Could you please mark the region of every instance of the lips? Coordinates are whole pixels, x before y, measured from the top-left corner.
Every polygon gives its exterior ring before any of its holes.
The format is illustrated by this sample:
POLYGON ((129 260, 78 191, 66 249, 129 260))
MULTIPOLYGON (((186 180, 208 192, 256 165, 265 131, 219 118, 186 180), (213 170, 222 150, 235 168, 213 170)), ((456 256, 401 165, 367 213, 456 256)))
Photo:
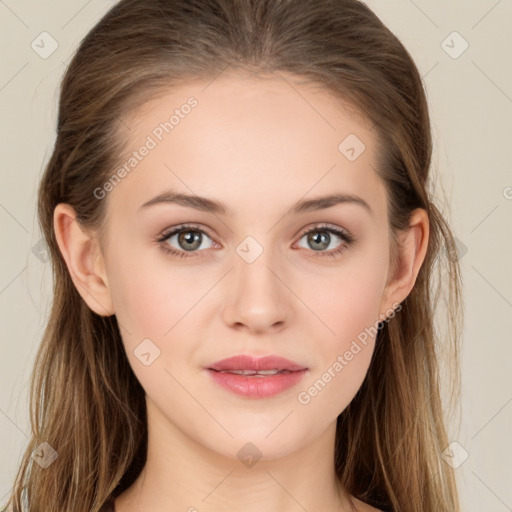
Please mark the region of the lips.
POLYGON ((304 377, 308 373, 309 369, 297 363, 278 356, 267 356, 260 358, 256 358, 246 355, 237 355, 217 362, 205 369, 210 378, 217 384, 235 394, 247 398, 262 399, 277 395, 297 385, 304 377))
POLYGON ((220 372, 228 372, 241 375, 274 375, 280 373, 287 373, 308 369, 304 366, 282 357, 272 355, 259 358, 246 355, 237 355, 232 357, 218 361, 206 369, 220 372))

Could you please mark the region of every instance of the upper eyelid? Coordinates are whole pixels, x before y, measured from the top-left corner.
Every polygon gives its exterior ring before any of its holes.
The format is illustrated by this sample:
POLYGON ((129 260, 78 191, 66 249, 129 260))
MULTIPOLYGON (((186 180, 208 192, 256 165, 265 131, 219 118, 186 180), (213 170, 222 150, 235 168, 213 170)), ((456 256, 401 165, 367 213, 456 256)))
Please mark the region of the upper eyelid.
POLYGON ((163 231, 161 235, 159 236, 159 240, 165 240, 171 236, 173 236, 178 233, 187 229, 200 231, 208 236, 213 239, 208 230, 204 228, 197 225, 189 224, 185 224, 183 225, 179 225, 175 227, 163 231))

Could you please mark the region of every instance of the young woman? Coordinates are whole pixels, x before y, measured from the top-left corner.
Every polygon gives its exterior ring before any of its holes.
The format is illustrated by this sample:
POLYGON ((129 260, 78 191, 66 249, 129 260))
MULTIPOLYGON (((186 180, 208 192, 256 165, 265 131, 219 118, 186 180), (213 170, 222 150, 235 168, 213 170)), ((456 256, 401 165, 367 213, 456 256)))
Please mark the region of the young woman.
POLYGON ((31 404, 33 433, 8 504, 9 509, 52 512, 330 511, 454 512, 459 507, 453 470, 441 457, 448 444, 440 394, 438 352, 453 368, 453 390, 457 387, 458 328, 460 321, 460 277, 452 235, 431 194, 429 172, 432 146, 427 103, 419 71, 401 43, 363 3, 355 0, 121 0, 84 38, 62 81, 56 145, 40 184, 38 211, 54 269, 53 306, 34 369, 31 404), (440 292, 445 293, 450 330, 441 340, 433 323, 440 292))

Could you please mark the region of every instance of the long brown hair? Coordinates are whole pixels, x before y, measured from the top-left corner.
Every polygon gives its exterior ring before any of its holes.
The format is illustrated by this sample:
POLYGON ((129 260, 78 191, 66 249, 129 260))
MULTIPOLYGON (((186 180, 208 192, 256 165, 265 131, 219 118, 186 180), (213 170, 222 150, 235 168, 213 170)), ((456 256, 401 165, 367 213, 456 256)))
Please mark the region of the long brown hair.
POLYGON ((430 235, 427 253, 413 290, 402 303, 400 312, 380 327, 368 375, 353 400, 337 419, 335 470, 343 487, 354 496, 387 512, 453 512, 459 509, 454 472, 441 456, 448 444, 441 398, 441 362, 448 362, 449 411, 459 394, 459 337, 461 318, 461 278, 453 236, 443 214, 435 207, 430 174, 432 146, 428 107, 421 76, 406 48, 364 3, 354 0, 124 0, 115 5, 83 39, 62 80, 56 144, 39 186, 38 215, 51 260, 54 281, 53 305, 36 359, 31 382, 31 436, 8 504, 17 512, 28 502, 32 512, 98 511, 107 498, 118 495, 135 481, 145 463, 147 440, 145 395, 127 360, 115 315, 106 318, 91 311, 75 288, 57 244, 53 226, 53 212, 58 202, 72 205, 81 225, 100 233, 104 225, 106 201, 94 200, 94 190, 103 185, 119 164, 123 148, 118 119, 167 87, 194 79, 212 79, 228 68, 257 73, 287 72, 301 80, 321 85, 370 120, 380 143, 378 172, 386 184, 391 233, 406 228, 414 208, 424 208, 429 215, 430 235), (45 469, 30 455, 45 441, 59 456, 45 469), (448 321, 442 334, 435 327, 437 303, 448 321))

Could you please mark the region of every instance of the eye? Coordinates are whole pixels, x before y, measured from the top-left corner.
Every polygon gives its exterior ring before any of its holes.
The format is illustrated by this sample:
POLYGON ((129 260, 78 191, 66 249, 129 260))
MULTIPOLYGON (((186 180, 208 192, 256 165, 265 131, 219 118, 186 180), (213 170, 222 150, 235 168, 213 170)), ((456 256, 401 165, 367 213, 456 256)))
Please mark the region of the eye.
POLYGON ((301 239, 307 236, 306 243, 312 247, 314 253, 313 256, 318 257, 330 256, 334 257, 340 254, 356 240, 345 230, 325 223, 324 225, 316 226, 302 234, 301 239), (328 251, 324 250, 328 248, 332 241, 332 234, 334 234, 334 238, 342 239, 342 243, 337 247, 328 251))
MULTIPOLYGON (((193 225, 182 225, 163 235, 156 241, 161 242, 163 250, 173 255, 181 257, 186 257, 195 256, 195 252, 202 246, 204 236, 208 237, 211 240, 208 234, 203 230, 193 225), (169 245, 169 243, 177 235, 176 242, 179 248, 175 248, 169 245)), ((211 247, 210 244, 206 249, 211 247)))
MULTIPOLYGON (((354 237, 345 230, 329 224, 323 224, 312 228, 307 231, 302 233, 300 239, 307 237, 306 243, 312 247, 313 257, 319 257, 329 256, 334 257, 340 254, 355 241, 354 237), (343 242, 336 248, 326 251, 333 240, 332 234, 343 242)), ((206 231, 194 225, 188 224, 176 227, 172 231, 162 234, 157 240, 161 245, 163 250, 171 255, 183 258, 199 256, 197 254, 203 243, 205 235, 210 241, 212 240, 206 231), (174 247, 169 243, 175 236, 178 247, 174 247)), ((201 247, 207 249, 212 247, 214 243, 210 243, 207 247, 201 247)))

